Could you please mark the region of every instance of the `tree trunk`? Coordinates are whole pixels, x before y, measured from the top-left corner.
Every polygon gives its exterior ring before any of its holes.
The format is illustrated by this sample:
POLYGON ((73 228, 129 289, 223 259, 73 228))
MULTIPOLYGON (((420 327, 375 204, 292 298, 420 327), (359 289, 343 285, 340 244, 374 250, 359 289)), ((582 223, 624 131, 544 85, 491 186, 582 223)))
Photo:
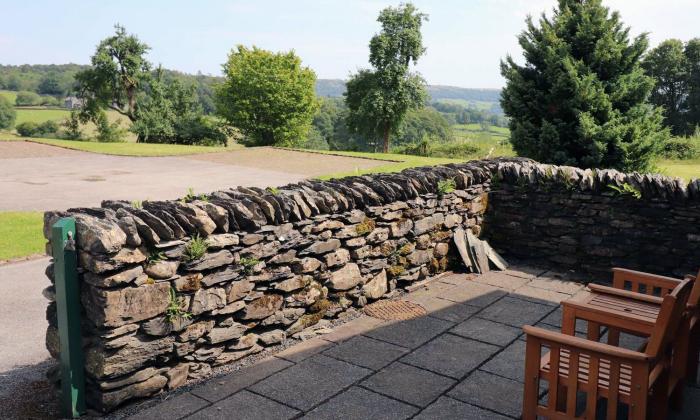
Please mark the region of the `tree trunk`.
POLYGON ((384 124, 383 137, 383 153, 389 153, 389 145, 391 128, 390 123, 386 123, 384 124))

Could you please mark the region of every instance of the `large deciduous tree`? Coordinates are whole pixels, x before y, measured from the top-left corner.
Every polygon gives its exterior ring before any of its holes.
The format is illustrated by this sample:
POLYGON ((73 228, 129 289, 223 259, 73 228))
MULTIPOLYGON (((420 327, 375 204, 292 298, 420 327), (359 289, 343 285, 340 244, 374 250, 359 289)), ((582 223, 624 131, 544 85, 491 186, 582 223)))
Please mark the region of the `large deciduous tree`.
POLYGON ((305 139, 318 106, 314 89, 316 75, 310 68, 302 66, 301 60, 293 51, 275 53, 254 47, 250 48, 240 45, 229 53, 228 61, 223 65, 225 80, 216 90, 216 101, 217 113, 244 134, 251 145, 277 145, 288 146, 297 145, 305 139))
POLYGON ((133 34, 128 34, 123 26, 115 25, 115 34, 101 41, 91 59, 92 67, 76 74, 77 92, 79 97, 84 101, 82 115, 87 119, 95 119, 97 114, 105 109, 111 109, 126 117, 133 123, 137 120, 137 112, 140 96, 151 75, 151 66, 144 56, 150 48, 133 34))
POLYGON ((551 18, 543 14, 537 24, 528 16, 526 30, 517 38, 524 51, 525 65, 519 65, 509 56, 501 64, 501 71, 506 80, 501 102, 504 111, 510 118, 511 141, 517 153, 545 162, 586 167, 610 167, 625 170, 643 170, 648 168, 653 157, 668 139, 668 132, 662 128, 662 110, 649 105, 648 99, 654 84, 653 79, 645 75, 640 65, 640 58, 649 44, 645 33, 631 40, 618 12, 611 12, 601 4, 601 0, 560 0, 551 18))
POLYGON ((410 71, 411 64, 415 64, 425 51, 422 42, 421 28, 423 21, 427 20, 427 15, 420 13, 412 4, 408 3, 395 8, 389 7, 381 11, 377 20, 383 29, 370 40, 370 60, 373 70, 364 69, 353 75, 347 83, 345 97, 349 112, 347 123, 352 130, 368 138, 375 139, 382 138, 382 149, 386 154, 389 150, 390 137, 401 123, 408 110, 424 106, 427 95, 424 81, 421 76, 410 71))
POLYGON ((685 118, 688 76, 686 59, 684 53, 684 46, 681 40, 669 39, 650 51, 644 58, 642 65, 647 75, 651 76, 656 82, 650 99, 653 104, 664 107, 665 125, 670 127, 673 134, 678 135, 686 134, 688 130, 685 118))

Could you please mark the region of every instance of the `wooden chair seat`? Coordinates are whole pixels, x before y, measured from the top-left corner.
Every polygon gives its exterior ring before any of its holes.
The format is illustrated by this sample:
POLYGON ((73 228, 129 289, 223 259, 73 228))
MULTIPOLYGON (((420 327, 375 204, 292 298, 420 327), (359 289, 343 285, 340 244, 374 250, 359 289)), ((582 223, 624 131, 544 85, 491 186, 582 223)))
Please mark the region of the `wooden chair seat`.
MULTIPOLYGON (((625 403, 630 403, 632 368, 629 364, 621 363, 619 366, 619 383, 618 387, 619 401, 625 403)), ((609 398, 611 361, 606 359, 600 359, 597 366, 598 388, 597 394, 603 398, 609 398)), ((589 376, 591 365, 591 358, 586 354, 579 354, 578 365, 578 389, 582 391, 589 392, 593 384, 590 383, 589 376)), ((570 351, 566 349, 560 349, 559 366, 559 383, 568 383, 570 371, 570 351)), ((549 376, 551 369, 551 351, 542 356, 541 363, 540 374, 544 376, 549 376)))

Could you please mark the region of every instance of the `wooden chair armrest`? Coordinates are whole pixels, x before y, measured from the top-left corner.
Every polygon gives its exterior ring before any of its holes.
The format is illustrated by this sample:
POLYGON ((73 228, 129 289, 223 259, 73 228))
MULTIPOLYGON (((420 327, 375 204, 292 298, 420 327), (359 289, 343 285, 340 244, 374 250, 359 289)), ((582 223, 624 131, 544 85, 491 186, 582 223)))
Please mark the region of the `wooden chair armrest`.
POLYGON ((659 305, 663 302, 662 298, 656 296, 639 293, 602 285, 591 283, 587 287, 592 291, 603 294, 613 295, 634 300, 641 301, 654 304, 659 304, 659 305))
POLYGON ((552 331, 532 326, 526 325, 523 328, 526 335, 535 337, 546 342, 556 343, 564 347, 574 348, 602 355, 631 361, 646 362, 652 359, 644 353, 589 340, 552 331))
POLYGON ((617 282, 618 277, 624 277, 624 281, 630 282, 634 286, 637 284, 643 284, 647 286, 664 288, 669 289, 674 289, 681 281, 681 280, 669 277, 642 272, 616 267, 612 269, 614 275, 614 279, 613 281, 616 288, 622 287, 617 282))
MULTIPOLYGON (((624 331, 630 331, 629 322, 646 324, 645 320, 628 313, 617 311, 614 315, 602 308, 591 307, 583 303, 571 300, 566 301, 562 301, 562 305, 564 312, 571 311, 576 320, 580 320, 596 323, 606 327, 618 329, 624 331)), ((636 332, 642 333, 640 330, 636 332)))

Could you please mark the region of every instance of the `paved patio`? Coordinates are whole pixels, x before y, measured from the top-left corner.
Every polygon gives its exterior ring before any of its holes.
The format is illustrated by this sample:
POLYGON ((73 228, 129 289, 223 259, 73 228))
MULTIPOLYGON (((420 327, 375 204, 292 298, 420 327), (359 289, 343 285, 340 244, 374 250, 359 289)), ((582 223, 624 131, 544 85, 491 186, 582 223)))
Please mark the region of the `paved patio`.
MULTIPOLYGON (((303 342, 236 373, 215 378, 137 413, 133 419, 208 419, 212 418, 245 419, 409 419, 496 419, 519 418, 521 409, 525 346, 521 328, 524 323, 558 330, 561 320, 559 303, 581 291, 584 285, 564 280, 554 273, 530 268, 520 268, 501 272, 494 272, 471 279, 463 274, 444 275, 404 298, 425 306, 430 315, 406 321, 387 322, 365 316, 338 327, 332 333, 303 342)), ((690 419, 700 411, 700 388, 688 387, 684 414, 674 414, 675 419, 690 419)))

